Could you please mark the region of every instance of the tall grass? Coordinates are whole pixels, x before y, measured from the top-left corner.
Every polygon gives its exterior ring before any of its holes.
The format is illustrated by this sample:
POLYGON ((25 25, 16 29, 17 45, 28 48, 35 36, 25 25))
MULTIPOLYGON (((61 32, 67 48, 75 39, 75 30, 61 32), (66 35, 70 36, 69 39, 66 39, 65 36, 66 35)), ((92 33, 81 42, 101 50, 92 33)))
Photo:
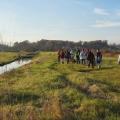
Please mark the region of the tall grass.
POLYGON ((0 52, 0 64, 3 64, 13 60, 16 58, 17 58, 17 53, 13 52, 0 52))

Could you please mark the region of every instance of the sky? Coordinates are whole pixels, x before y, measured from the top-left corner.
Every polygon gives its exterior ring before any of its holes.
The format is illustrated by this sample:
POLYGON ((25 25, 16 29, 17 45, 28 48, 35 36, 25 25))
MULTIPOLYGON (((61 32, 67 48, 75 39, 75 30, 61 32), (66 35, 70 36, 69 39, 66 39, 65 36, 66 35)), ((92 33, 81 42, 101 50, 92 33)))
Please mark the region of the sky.
POLYGON ((120 43, 120 0, 0 0, 0 42, 7 43, 13 43, 17 41, 19 42, 25 40, 29 40, 32 42, 34 42, 41 39, 58 40, 67 40, 74 41, 76 42, 81 40, 85 41, 96 40, 108 40, 109 43, 120 43))

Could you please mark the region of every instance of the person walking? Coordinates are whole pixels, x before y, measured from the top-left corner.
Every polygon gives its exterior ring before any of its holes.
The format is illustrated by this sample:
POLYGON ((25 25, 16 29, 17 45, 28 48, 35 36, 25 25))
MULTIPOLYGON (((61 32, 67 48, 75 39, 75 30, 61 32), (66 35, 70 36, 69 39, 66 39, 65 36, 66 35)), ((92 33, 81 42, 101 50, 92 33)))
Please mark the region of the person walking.
POLYGON ((77 60, 76 55, 76 50, 77 49, 73 50, 73 63, 76 63, 76 58, 77 60))
POLYGON ((86 53, 84 49, 80 52, 80 60, 82 64, 85 64, 86 60, 86 53))
POLYGON ((98 67, 99 70, 101 67, 102 58, 102 54, 100 50, 98 48, 96 55, 96 63, 98 67))
POLYGON ((62 48, 60 55, 60 59, 62 64, 64 64, 65 56, 64 48, 63 50, 62 48))
POLYGON ((76 63, 79 64, 80 64, 80 52, 78 48, 76 51, 76 63))
POLYGON ((71 56, 70 52, 67 48, 66 53, 66 58, 67 64, 69 64, 71 56))
POLYGON ((90 49, 87 57, 88 63, 88 67, 92 66, 93 69, 95 65, 95 57, 92 51, 90 49))
POLYGON ((58 53, 58 63, 60 63, 60 58, 61 50, 59 48, 58 53))

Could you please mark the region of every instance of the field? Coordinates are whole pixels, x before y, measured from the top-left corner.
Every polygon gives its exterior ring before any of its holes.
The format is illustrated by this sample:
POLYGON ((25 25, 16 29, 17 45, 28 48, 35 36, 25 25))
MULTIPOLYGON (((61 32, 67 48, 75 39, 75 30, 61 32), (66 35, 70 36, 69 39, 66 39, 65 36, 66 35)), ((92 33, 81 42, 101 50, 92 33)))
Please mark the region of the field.
MULTIPOLYGON (((72 64, 57 64, 57 54, 50 52, 43 52, 35 56, 30 64, 24 66, 20 68, 0 76, 0 120, 120 120, 120 67, 117 63, 117 57, 104 57, 102 68, 100 71, 96 68, 92 69, 82 65, 72 64)), ((10 58, 4 58, 7 60, 10 58)))
POLYGON ((0 52, 0 62, 1 66, 3 64, 9 63, 7 62, 12 61, 17 58, 17 53, 9 52, 0 52))
POLYGON ((31 53, 27 53, 29 52, 20 51, 22 52, 0 52, 0 66, 2 66, 6 64, 10 63, 16 60, 16 59, 23 58, 32 58, 30 57, 35 56, 31 53))

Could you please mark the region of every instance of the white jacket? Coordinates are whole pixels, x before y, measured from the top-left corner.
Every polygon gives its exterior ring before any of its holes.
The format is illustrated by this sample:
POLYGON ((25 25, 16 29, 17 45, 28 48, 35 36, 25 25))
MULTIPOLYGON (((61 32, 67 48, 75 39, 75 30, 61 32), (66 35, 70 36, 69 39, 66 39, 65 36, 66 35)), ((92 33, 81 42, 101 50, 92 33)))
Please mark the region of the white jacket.
POLYGON ((118 57, 118 63, 120 63, 120 54, 118 57))
POLYGON ((86 59, 87 57, 86 56, 86 52, 85 51, 81 51, 80 54, 80 59, 86 59))

